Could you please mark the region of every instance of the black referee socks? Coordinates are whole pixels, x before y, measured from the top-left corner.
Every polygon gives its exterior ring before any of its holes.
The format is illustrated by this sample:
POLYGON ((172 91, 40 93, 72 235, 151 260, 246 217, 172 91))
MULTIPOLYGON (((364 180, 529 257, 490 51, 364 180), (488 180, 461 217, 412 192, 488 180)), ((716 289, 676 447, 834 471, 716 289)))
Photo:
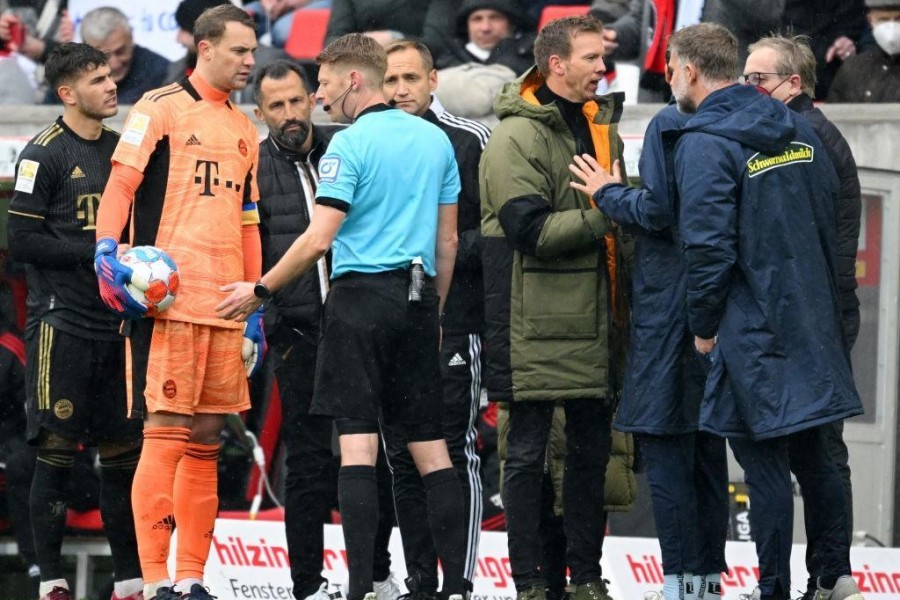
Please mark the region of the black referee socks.
POLYGON ((441 597, 446 599, 451 595, 465 593, 464 564, 466 543, 465 510, 461 487, 454 468, 447 468, 423 475, 428 509, 428 516, 436 550, 442 566, 444 576, 441 597))
POLYGON ((340 467, 338 482, 338 497, 349 571, 349 588, 347 596, 348 600, 363 600, 366 593, 372 592, 374 543, 379 522, 379 510, 376 471, 375 466, 354 465, 340 467))

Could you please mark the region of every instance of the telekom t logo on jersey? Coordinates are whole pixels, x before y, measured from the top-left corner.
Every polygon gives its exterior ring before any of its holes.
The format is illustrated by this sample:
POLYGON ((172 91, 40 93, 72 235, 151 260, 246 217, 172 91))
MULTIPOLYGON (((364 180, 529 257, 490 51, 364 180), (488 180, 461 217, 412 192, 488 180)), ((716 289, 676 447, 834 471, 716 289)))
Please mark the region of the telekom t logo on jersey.
POLYGON ((219 165, 218 161, 214 161, 198 159, 196 162, 194 183, 202 186, 201 196, 216 196, 213 192, 213 188, 220 188, 220 182, 224 184, 225 189, 234 189, 234 191, 240 193, 242 184, 228 179, 221 180, 219 176, 219 165))

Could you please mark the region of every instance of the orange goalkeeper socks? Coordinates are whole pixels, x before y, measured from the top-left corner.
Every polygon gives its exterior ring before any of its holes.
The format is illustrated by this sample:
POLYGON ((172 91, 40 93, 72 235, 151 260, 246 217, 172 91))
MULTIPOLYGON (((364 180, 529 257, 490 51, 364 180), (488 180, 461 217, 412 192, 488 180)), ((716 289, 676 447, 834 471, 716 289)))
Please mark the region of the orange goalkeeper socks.
POLYGON ((173 505, 174 485, 176 472, 188 445, 190 429, 183 427, 151 427, 143 429, 144 441, 132 488, 132 502, 141 568, 144 582, 154 582, 169 579, 167 563, 171 535, 175 524, 173 505))
POLYGON ((211 544, 215 522, 218 510, 217 477, 218 444, 188 443, 186 451, 178 467, 174 488, 174 509, 175 519, 178 525, 178 540, 176 556, 176 581, 196 578, 202 580, 211 544))

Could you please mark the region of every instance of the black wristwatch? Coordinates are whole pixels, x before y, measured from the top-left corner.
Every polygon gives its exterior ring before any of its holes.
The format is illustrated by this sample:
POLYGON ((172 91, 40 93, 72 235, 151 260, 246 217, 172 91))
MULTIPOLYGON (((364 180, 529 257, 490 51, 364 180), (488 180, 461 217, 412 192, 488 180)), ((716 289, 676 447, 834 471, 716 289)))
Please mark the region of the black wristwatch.
POLYGON ((258 298, 264 300, 268 300, 271 298, 272 294, 268 287, 259 280, 255 285, 253 289, 254 295, 258 298))

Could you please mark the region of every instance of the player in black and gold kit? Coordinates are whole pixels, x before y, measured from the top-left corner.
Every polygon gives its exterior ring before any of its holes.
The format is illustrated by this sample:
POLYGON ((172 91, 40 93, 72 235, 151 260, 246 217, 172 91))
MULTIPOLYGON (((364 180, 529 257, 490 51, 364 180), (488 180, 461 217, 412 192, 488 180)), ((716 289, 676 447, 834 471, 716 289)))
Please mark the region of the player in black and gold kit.
POLYGON ((112 600, 139 599, 143 589, 136 545, 130 493, 141 444, 141 421, 126 419, 124 343, 118 332, 119 320, 102 302, 93 265, 97 208, 111 169, 111 157, 120 136, 103 125, 103 120, 117 113, 116 88, 104 53, 85 44, 64 44, 50 54, 45 66, 46 79, 65 105, 64 115, 31 140, 20 156, 8 224, 9 246, 13 259, 26 264, 28 291, 28 318, 26 326, 26 389, 28 409, 28 440, 39 448, 30 499, 33 533, 41 573, 40 600, 68 600, 72 597, 62 571, 60 552, 66 517, 66 488, 77 446, 82 442, 99 445, 101 472, 101 513, 111 548, 116 581, 112 600))

